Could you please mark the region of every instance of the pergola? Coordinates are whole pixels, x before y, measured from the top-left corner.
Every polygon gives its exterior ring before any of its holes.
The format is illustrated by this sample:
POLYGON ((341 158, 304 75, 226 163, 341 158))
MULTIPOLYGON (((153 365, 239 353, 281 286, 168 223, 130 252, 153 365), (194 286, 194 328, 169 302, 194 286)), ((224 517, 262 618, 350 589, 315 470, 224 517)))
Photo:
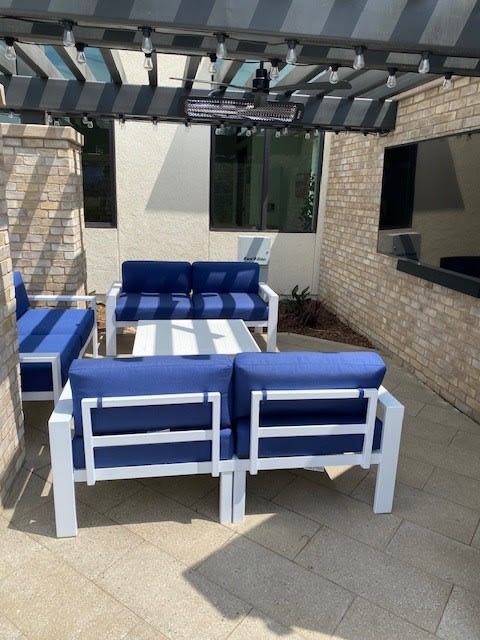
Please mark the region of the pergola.
MULTIPOLYGON (((305 109, 300 127, 385 133, 395 127, 396 96, 436 79, 449 81, 453 76, 480 76, 480 2, 469 0, 454 2, 443 0, 321 0, 201 0, 150 1, 146 0, 0 0, 0 35, 4 43, 0 53, 0 81, 5 87, 7 110, 55 114, 184 121, 183 103, 186 96, 207 96, 210 87, 195 83, 203 58, 214 55, 219 40, 226 43, 227 53, 215 78, 218 85, 238 84, 241 71, 242 86, 251 86, 254 70, 260 61, 269 66, 278 62, 280 76, 271 83, 269 100, 302 103, 305 109), (151 70, 138 69, 145 81, 140 84, 127 84, 118 54, 119 50, 141 51, 144 28, 150 29, 152 42, 151 70), (157 54, 179 54, 187 56, 183 80, 178 87, 157 86, 157 54), (64 47, 62 38, 65 27, 71 28, 77 46, 64 47), (289 48, 295 51, 297 64, 285 64, 285 56, 289 48), (328 84, 329 72, 338 68, 339 84, 328 84), (354 54, 363 54, 364 64, 353 65, 354 54), (77 62, 77 50, 86 53, 86 63, 77 62), (426 73, 418 73, 418 67, 423 58, 426 73), (257 63, 246 68, 245 61, 257 63), (321 90, 314 85, 323 80, 321 90), (395 79, 386 85, 389 75, 395 79)), ((227 88, 225 96, 244 96, 246 91, 227 88)))

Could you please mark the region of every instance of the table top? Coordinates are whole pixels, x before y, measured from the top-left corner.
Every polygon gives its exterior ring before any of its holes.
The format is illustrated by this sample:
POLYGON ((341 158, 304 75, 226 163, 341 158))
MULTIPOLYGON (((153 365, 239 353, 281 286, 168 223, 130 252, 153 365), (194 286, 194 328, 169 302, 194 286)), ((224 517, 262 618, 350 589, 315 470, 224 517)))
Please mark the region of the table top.
POLYGON ((241 352, 261 351, 243 320, 208 319, 206 320, 146 320, 138 322, 133 350, 133 356, 160 355, 202 355, 217 354, 234 355, 241 352))

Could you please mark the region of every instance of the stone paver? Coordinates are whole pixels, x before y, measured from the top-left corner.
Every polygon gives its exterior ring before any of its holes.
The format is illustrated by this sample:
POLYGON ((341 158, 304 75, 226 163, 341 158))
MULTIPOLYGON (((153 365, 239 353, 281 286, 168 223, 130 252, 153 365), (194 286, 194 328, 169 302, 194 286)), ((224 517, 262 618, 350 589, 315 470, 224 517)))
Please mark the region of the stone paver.
MULTIPOLYGON (((58 540, 55 536, 47 427, 51 403, 25 404, 26 458, 8 500, 0 510, 0 640, 119 638, 126 640, 206 639, 229 640, 284 638, 290 640, 478 640, 480 633, 480 426, 443 401, 396 364, 389 364, 385 385, 407 405, 393 513, 375 516, 372 507, 376 469, 328 468, 322 473, 305 470, 266 472, 247 479, 247 516, 244 524, 227 526, 218 524, 218 479, 206 476, 106 482, 76 486, 80 533, 76 539, 58 540)), ((279 336, 280 350, 340 350, 342 345, 291 335, 279 336)), ((126 334, 119 339, 120 348, 127 354, 134 338, 126 334)))

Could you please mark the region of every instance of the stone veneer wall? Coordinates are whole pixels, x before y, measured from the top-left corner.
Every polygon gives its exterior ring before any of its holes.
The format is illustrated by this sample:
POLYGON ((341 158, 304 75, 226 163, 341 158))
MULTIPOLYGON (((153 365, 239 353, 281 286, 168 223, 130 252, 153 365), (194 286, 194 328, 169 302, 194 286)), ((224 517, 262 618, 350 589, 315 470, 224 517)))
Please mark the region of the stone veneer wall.
POLYGON ((62 293, 73 294, 85 292, 86 274, 85 255, 83 245, 83 193, 81 161, 82 136, 71 127, 11 124, 0 126, 3 137, 3 150, 11 252, 13 268, 22 271, 28 290, 32 293, 62 293))
POLYGON ((23 430, 23 415, 21 409, 17 341, 15 318, 15 308, 8 228, 7 210, 5 196, 5 179, 2 153, 3 147, 2 138, 0 134, 0 310, 0 351, 1 355, 0 364, 0 504, 4 504, 5 497, 23 461, 25 453, 23 430))
POLYGON ((333 136, 320 263, 320 295, 329 307, 354 328, 370 338, 377 346, 385 348, 411 369, 426 384, 462 411, 480 421, 480 300, 401 272, 396 271, 396 259, 377 253, 377 238, 380 204, 384 147, 480 128, 480 83, 478 79, 456 78, 453 90, 445 91, 438 86, 410 95, 399 103, 397 125, 394 132, 382 138, 354 134, 333 136))

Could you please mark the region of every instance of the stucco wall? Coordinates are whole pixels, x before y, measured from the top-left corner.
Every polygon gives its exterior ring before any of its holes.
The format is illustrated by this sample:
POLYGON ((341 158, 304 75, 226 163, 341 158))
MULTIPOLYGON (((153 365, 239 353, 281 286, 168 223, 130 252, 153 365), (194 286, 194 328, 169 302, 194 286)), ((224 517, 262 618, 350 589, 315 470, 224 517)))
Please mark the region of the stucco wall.
MULTIPOLYGON (((238 235, 255 235, 255 231, 241 232, 218 232, 209 230, 210 152, 210 126, 194 125, 188 129, 181 125, 159 122, 156 126, 148 122, 127 121, 125 125, 115 124, 117 211, 118 229, 87 228, 84 233, 88 268, 88 289, 104 294, 112 281, 118 279, 122 261, 129 259, 206 260, 212 259, 236 260, 238 255, 238 235)), ((261 232, 257 235, 273 237, 269 282, 278 292, 288 294, 295 285, 309 286, 314 293, 317 287, 316 260, 320 234, 281 234, 261 232)), ((178 86, 178 82, 170 77, 183 77, 185 60, 182 56, 158 56, 159 84, 178 86)), ((122 59, 129 82, 144 82, 143 54, 123 54, 122 59)))
POLYGON ((405 98, 399 105, 396 131, 384 138, 351 134, 334 136, 332 142, 322 250, 320 261, 320 292, 330 307, 353 327, 369 337, 374 343, 387 349, 416 373, 420 379, 461 410, 480 419, 480 300, 397 271, 396 259, 376 253, 384 152, 385 147, 480 127, 480 83, 477 79, 457 78, 453 91, 444 91, 438 85, 405 98))

